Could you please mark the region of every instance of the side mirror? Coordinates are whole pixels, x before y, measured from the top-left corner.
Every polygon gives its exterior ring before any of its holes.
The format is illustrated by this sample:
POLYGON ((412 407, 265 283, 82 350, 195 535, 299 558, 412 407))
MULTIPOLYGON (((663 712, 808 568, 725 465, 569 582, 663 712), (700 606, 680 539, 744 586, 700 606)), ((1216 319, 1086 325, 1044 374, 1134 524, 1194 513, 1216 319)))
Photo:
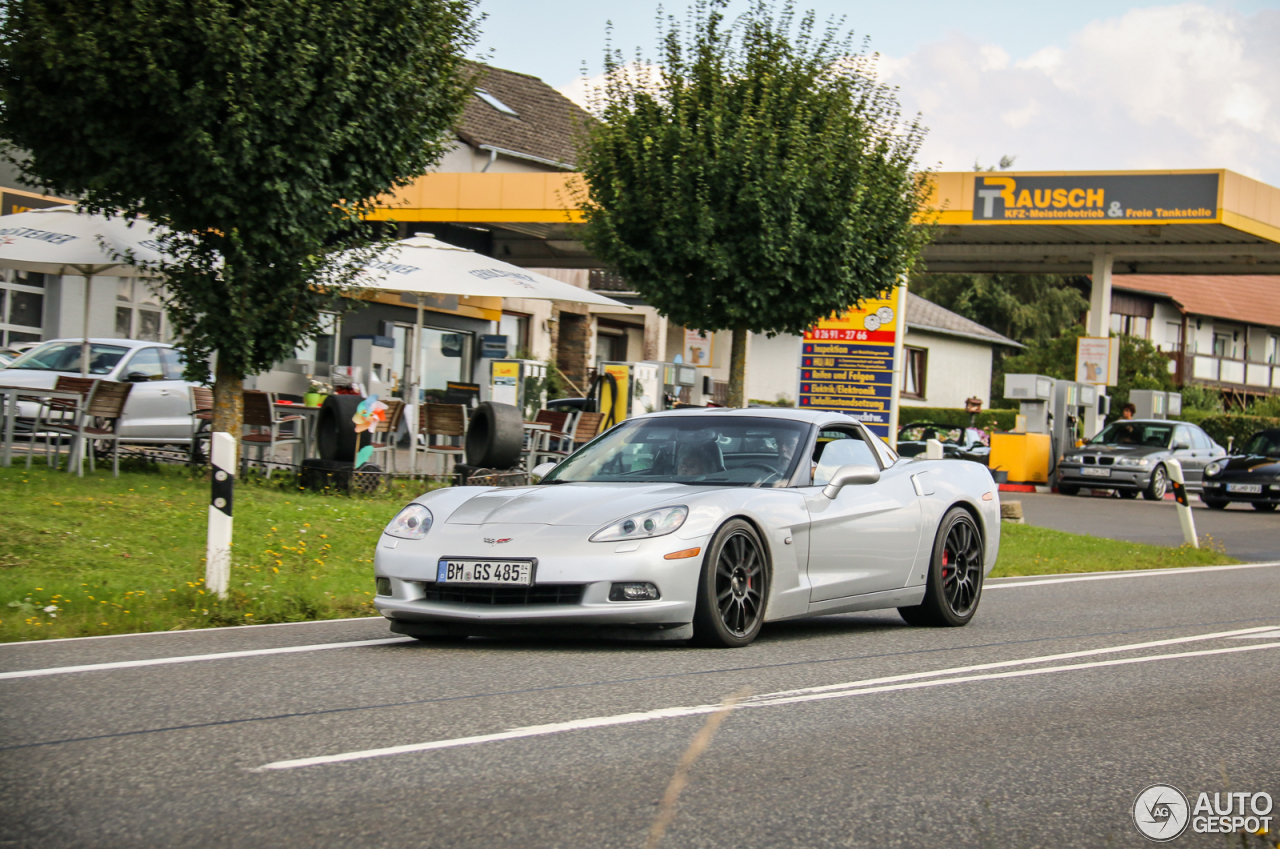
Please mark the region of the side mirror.
POLYGON ((838 468, 824 488, 822 493, 829 499, 835 499, 844 486, 853 485, 865 485, 877 483, 880 478, 880 470, 872 466, 861 464, 847 464, 838 468))
POLYGON ((1191 447, 1189 443, 1183 440, 1173 442, 1173 450, 1190 450, 1191 447))
POLYGON ((136 383, 141 382, 147 382, 151 380, 151 376, 145 373, 136 371, 128 373, 124 380, 127 382, 132 382, 136 383))
POLYGON ((546 462, 533 468, 530 473, 530 479, 531 483, 537 483, 555 468, 558 464, 551 462, 546 462))

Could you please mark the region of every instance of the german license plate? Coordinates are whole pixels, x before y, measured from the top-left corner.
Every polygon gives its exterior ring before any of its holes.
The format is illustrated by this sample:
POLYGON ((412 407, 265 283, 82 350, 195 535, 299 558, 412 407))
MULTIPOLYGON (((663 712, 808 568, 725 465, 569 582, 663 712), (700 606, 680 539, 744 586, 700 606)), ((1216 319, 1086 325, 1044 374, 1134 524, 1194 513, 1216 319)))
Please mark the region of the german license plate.
POLYGON ((1246 494, 1261 494, 1262 488, 1260 484, 1226 484, 1226 492, 1246 494))
POLYGON ((532 584, 533 572, 533 562, 526 560, 472 560, 443 558, 438 562, 437 583, 493 585, 506 585, 527 586, 532 584))
POLYGON ((1111 468, 1085 467, 1081 469, 1081 474, 1085 476, 1100 477, 1109 477, 1111 473, 1111 468))

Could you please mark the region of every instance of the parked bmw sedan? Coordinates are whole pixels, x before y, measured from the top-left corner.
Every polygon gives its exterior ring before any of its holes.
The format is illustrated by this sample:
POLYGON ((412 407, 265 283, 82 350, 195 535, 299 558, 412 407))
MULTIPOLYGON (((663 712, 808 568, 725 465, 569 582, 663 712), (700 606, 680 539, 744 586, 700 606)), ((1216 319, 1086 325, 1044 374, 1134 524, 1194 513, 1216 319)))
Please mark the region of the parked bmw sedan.
POLYGON ((984 578, 996 561, 1000 535, 999 500, 988 470, 972 463, 902 459, 861 424, 843 415, 809 410, 689 409, 640 416, 613 427, 553 468, 540 467, 541 484, 519 488, 455 487, 434 490, 415 499, 387 525, 375 549, 376 605, 395 632, 426 640, 494 633, 519 636, 532 626, 581 627, 600 635, 657 640, 693 640, 704 645, 730 647, 748 645, 767 621, 895 607, 910 624, 964 626, 977 610, 984 578))
MULTIPOLYGON (((125 407, 120 429, 122 442, 189 445, 192 425, 189 383, 183 379, 183 364, 180 352, 171 345, 127 339, 90 339, 88 372, 91 378, 134 383, 125 407)), ((52 390, 59 376, 80 376, 82 339, 59 339, 45 342, 27 351, 0 371, 0 383, 52 390)), ((19 406, 19 415, 29 426, 36 412, 36 404, 25 402, 19 406)))
POLYGON ((1123 497, 1136 498, 1139 492, 1149 500, 1161 500, 1169 488, 1168 460, 1175 457, 1182 467, 1187 488, 1194 491, 1201 487, 1204 469, 1210 462, 1226 457, 1226 451, 1196 425, 1172 421, 1135 419, 1117 421, 1110 424, 1082 448, 1068 450, 1058 467, 1058 492, 1067 495, 1076 495, 1082 487, 1115 490, 1123 497))
POLYGON ((1267 512, 1274 511, 1280 503, 1280 428, 1257 432, 1245 443, 1242 451, 1226 458, 1209 463, 1205 470, 1205 482, 1200 497, 1205 504, 1214 509, 1224 509, 1231 502, 1248 503, 1256 510, 1267 512))

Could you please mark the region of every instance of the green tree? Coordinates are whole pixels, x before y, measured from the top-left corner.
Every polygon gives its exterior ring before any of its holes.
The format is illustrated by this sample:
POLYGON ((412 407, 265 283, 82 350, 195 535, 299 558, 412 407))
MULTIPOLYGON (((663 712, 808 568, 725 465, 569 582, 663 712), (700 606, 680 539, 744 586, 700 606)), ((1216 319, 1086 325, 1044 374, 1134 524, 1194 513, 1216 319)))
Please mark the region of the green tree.
POLYGON ((1029 274, 971 274, 919 273, 912 276, 911 289, 923 297, 1023 344, 1047 342, 1078 324, 1089 304, 1078 287, 1088 283, 1087 278, 1029 274))
POLYGON ((208 380, 208 354, 217 354, 215 430, 241 433, 243 376, 267 369, 317 332, 321 310, 339 308, 340 294, 384 236, 363 221, 375 197, 407 184, 440 157, 471 88, 462 53, 474 40, 473 0, 0 0, 0 135, 27 153, 17 159, 25 178, 58 193, 80 196, 87 209, 145 217, 172 230, 164 246, 174 259, 157 269, 166 278, 167 310, 188 356, 188 377, 208 380))
POLYGON ((586 128, 579 161, 586 179, 580 202, 586 217, 585 239, 589 247, 633 284, 647 302, 680 326, 707 331, 734 330, 730 369, 729 404, 743 406, 747 333, 801 333, 821 318, 894 286, 913 264, 930 232, 912 224, 927 198, 926 176, 914 162, 925 130, 917 123, 903 123, 893 90, 875 81, 874 58, 831 24, 819 31, 812 12, 797 21, 791 2, 778 11, 759 1, 731 27, 725 23, 723 0, 695 3, 685 27, 670 17, 663 26, 660 62, 650 74, 607 47, 605 57, 606 82, 594 108, 601 120, 586 128))

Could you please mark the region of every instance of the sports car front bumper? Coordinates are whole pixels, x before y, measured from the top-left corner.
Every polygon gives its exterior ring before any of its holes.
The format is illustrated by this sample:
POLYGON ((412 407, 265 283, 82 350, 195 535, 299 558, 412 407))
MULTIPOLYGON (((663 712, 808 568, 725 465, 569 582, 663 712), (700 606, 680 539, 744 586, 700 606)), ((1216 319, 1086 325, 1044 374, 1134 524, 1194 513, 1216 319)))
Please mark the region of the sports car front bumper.
POLYGON ((415 542, 382 537, 375 556, 375 576, 389 578, 390 594, 375 596, 375 607, 392 622, 425 624, 623 626, 661 627, 692 623, 701 568, 708 538, 682 539, 675 535, 629 543, 595 543, 568 541, 547 526, 486 526, 483 535, 491 539, 509 537, 518 542, 496 553, 493 546, 479 546, 448 533, 415 542), (533 593, 510 587, 489 594, 487 585, 436 584, 437 565, 441 557, 524 560, 535 560, 533 593), (652 582, 661 595, 653 601, 609 601, 613 583, 652 582), (671 560, 663 559, 667 553, 700 548, 698 556, 671 560))

